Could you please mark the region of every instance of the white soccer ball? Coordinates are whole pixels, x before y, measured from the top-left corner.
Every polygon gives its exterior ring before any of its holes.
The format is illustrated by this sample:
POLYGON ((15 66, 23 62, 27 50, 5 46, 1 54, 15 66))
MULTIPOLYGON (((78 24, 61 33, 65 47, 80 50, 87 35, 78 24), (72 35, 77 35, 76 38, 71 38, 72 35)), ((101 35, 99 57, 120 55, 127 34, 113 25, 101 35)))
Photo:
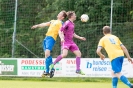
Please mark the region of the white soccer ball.
POLYGON ((83 14, 82 16, 81 14, 81 21, 83 22, 87 22, 89 20, 89 16, 87 14, 83 14))

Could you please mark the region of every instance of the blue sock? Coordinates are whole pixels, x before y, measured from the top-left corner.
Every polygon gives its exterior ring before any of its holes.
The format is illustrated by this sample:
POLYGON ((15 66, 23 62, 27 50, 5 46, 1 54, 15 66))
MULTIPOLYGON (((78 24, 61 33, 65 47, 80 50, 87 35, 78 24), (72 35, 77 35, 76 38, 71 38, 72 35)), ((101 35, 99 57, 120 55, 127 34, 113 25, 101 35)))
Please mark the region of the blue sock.
POLYGON ((131 87, 131 84, 128 80, 123 74, 120 78, 120 80, 128 86, 131 87))
POLYGON ((115 77, 113 78, 112 79, 112 84, 113 88, 117 88, 118 79, 119 78, 115 77))
MULTIPOLYGON (((53 64, 52 56, 47 57, 49 58, 49 61, 50 65, 53 64)), ((51 69, 54 70, 54 68, 51 69)))
POLYGON ((45 65, 46 71, 44 72, 49 73, 49 61, 47 57, 45 61, 45 65))
POLYGON ((46 73, 49 73, 49 67, 51 63, 52 65, 52 57, 50 56, 46 58, 45 63, 46 69, 46 73))
POLYGON ((49 63, 52 64, 53 63, 52 58, 52 56, 47 57, 49 58, 49 63))

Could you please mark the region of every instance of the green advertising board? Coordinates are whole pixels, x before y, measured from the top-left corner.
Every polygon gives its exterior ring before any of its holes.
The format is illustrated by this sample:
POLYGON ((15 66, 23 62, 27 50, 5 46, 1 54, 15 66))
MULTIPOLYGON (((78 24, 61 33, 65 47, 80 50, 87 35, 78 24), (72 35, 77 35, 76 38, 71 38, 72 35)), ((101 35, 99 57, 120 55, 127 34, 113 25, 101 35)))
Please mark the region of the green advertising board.
POLYGON ((0 75, 17 75, 17 60, 11 60, 7 59, 3 60, 5 59, 0 59, 0 75))

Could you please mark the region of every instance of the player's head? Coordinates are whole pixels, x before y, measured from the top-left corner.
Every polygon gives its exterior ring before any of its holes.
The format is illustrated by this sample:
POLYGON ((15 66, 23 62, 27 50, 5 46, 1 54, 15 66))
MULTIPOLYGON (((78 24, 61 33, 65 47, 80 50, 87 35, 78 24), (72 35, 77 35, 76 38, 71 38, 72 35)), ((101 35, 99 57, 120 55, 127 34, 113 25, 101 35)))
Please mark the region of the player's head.
POLYGON ((67 14, 68 19, 70 19, 74 21, 75 19, 76 21, 76 15, 74 11, 68 11, 67 14))
POLYGON ((103 34, 110 34, 111 32, 111 30, 109 26, 104 26, 103 29, 103 34))
POLYGON ((62 11, 57 15, 57 19, 62 20, 66 18, 67 16, 66 11, 62 10, 64 11, 62 11))

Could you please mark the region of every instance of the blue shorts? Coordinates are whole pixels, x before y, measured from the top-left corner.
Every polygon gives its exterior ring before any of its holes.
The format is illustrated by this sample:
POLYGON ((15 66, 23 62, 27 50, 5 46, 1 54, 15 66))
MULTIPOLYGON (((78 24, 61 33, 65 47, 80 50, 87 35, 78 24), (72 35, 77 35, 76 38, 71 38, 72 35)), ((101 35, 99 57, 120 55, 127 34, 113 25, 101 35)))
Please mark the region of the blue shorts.
POLYGON ((112 60, 111 62, 112 70, 115 72, 113 73, 117 73, 121 72, 122 68, 123 60, 124 60, 124 56, 120 56, 122 57, 118 57, 112 60))
POLYGON ((53 45, 54 47, 55 42, 54 38, 50 36, 46 36, 46 37, 43 42, 43 47, 44 51, 47 49, 51 51, 52 51, 53 45))

